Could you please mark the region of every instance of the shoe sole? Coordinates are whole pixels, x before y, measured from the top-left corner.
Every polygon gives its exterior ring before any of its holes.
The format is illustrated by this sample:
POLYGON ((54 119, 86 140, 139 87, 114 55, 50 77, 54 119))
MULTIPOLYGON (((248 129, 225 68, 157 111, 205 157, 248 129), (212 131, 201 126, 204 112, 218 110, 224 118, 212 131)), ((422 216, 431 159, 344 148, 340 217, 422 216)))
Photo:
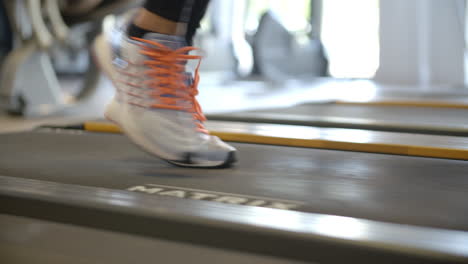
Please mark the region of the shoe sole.
POLYGON ((221 168, 228 168, 232 166, 232 164, 236 163, 237 162, 237 158, 236 151, 232 151, 230 152, 229 152, 227 157, 223 163, 219 165, 213 166, 202 166, 190 163, 190 158, 191 154, 189 152, 187 157, 188 158, 181 162, 181 161, 168 160, 162 159, 169 163, 180 167, 193 168, 214 168, 212 169, 221 168))
MULTIPOLYGON (((227 157, 222 163, 218 164, 211 164, 207 165, 199 164, 195 164, 190 162, 192 153, 188 153, 186 158, 183 160, 175 160, 165 159, 163 153, 155 153, 158 151, 151 150, 144 146, 146 145, 140 142, 141 140, 133 136, 125 130, 124 126, 120 124, 120 122, 114 118, 110 117, 110 115, 107 111, 104 115, 106 119, 114 123, 120 127, 125 135, 131 139, 132 143, 144 151, 165 161, 173 165, 181 167, 190 168, 226 168, 230 167, 233 163, 237 162, 237 158, 236 151, 230 151, 227 156, 227 157)), ((102 34, 96 37, 92 46, 92 55, 93 59, 100 70, 105 74, 115 87, 117 87, 115 83, 110 76, 112 76, 108 67, 102 63, 100 57, 105 56, 103 51, 109 50, 106 43, 105 36, 102 34)), ((106 58, 102 58, 103 62, 106 58)))

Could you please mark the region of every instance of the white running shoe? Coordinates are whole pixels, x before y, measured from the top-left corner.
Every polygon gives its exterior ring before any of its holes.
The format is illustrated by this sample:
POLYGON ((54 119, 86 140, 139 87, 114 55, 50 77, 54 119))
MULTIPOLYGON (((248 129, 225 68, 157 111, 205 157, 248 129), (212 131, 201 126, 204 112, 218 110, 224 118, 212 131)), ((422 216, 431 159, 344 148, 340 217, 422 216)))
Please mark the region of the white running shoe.
POLYGON ((198 81, 198 67, 202 57, 188 54, 196 48, 186 46, 184 37, 149 33, 141 39, 128 37, 124 27, 116 28, 104 33, 95 40, 94 47, 95 58, 102 69, 111 80, 116 88, 116 94, 106 110, 105 117, 116 123, 133 142, 148 152, 176 165, 186 167, 227 167, 236 161, 236 149, 222 141, 217 137, 210 135, 203 125, 205 118, 195 97, 198 93, 197 87, 198 81), (186 72, 186 63, 190 60, 198 60, 198 66, 193 73, 186 72))

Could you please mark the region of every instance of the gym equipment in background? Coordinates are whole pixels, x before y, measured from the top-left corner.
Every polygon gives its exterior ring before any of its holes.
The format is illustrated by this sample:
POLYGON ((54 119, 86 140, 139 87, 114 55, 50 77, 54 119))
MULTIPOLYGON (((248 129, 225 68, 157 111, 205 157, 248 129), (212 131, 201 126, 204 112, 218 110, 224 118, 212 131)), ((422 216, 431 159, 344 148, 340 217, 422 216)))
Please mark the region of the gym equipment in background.
POLYGON ((33 0, 23 0, 13 1, 3 0, 11 27, 13 42, 13 48, 2 61, 0 85, 0 107, 11 114, 30 116, 40 116, 52 114, 85 101, 91 97, 97 89, 100 75, 99 71, 92 62, 88 47, 94 38, 100 31, 102 19, 107 15, 118 10, 125 10, 131 5, 135 5, 139 1, 92 1, 88 0, 72 1, 46 0, 41 1, 33 0), (61 10, 69 10, 68 5, 80 6, 83 1, 83 7, 76 10, 85 12, 68 12, 68 16, 64 18, 61 10))
POLYGON ((269 10, 261 17, 257 31, 253 38, 253 47, 255 62, 259 73, 268 79, 278 81, 294 78, 308 78, 322 76, 327 76, 328 68, 328 61, 325 56, 323 47, 319 38, 309 38, 305 44, 301 44, 293 33, 288 31, 280 19, 273 11, 269 10))
POLYGON ((0 60, 2 60, 4 56, 10 52, 12 48, 13 40, 10 24, 7 16, 5 7, 4 3, 0 0, 0 60))

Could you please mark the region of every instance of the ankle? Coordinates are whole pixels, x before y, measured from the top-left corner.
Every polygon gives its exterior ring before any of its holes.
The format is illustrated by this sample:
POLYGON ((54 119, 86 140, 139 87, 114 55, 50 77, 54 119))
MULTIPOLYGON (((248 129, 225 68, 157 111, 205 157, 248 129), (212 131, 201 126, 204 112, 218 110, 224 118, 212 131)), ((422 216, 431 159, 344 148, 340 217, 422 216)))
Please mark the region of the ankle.
POLYGON ((180 23, 167 19, 156 14, 152 13, 142 7, 138 12, 129 28, 129 35, 137 37, 142 37, 145 33, 152 32, 168 35, 185 35, 187 24, 185 23, 180 23))

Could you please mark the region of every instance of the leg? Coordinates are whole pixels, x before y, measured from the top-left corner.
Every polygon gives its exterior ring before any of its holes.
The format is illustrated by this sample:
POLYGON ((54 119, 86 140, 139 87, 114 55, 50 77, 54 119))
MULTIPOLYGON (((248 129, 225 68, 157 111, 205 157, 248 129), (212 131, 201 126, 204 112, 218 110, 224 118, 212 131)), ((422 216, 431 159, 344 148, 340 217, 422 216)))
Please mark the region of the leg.
POLYGON ((200 25, 200 22, 203 18, 206 12, 207 7, 209 3, 209 0, 197 0, 199 1, 195 1, 194 6, 192 10, 191 17, 188 24, 187 29, 186 36, 187 42, 191 45, 195 34, 200 25))
POLYGON ((204 15, 209 2, 209 0, 172 0, 168 1, 154 0, 147 0, 143 7, 139 11, 129 28, 129 35, 137 37, 141 37, 148 32, 153 32, 170 35, 185 35, 187 42, 191 45, 193 37, 200 24, 200 22, 204 15))

